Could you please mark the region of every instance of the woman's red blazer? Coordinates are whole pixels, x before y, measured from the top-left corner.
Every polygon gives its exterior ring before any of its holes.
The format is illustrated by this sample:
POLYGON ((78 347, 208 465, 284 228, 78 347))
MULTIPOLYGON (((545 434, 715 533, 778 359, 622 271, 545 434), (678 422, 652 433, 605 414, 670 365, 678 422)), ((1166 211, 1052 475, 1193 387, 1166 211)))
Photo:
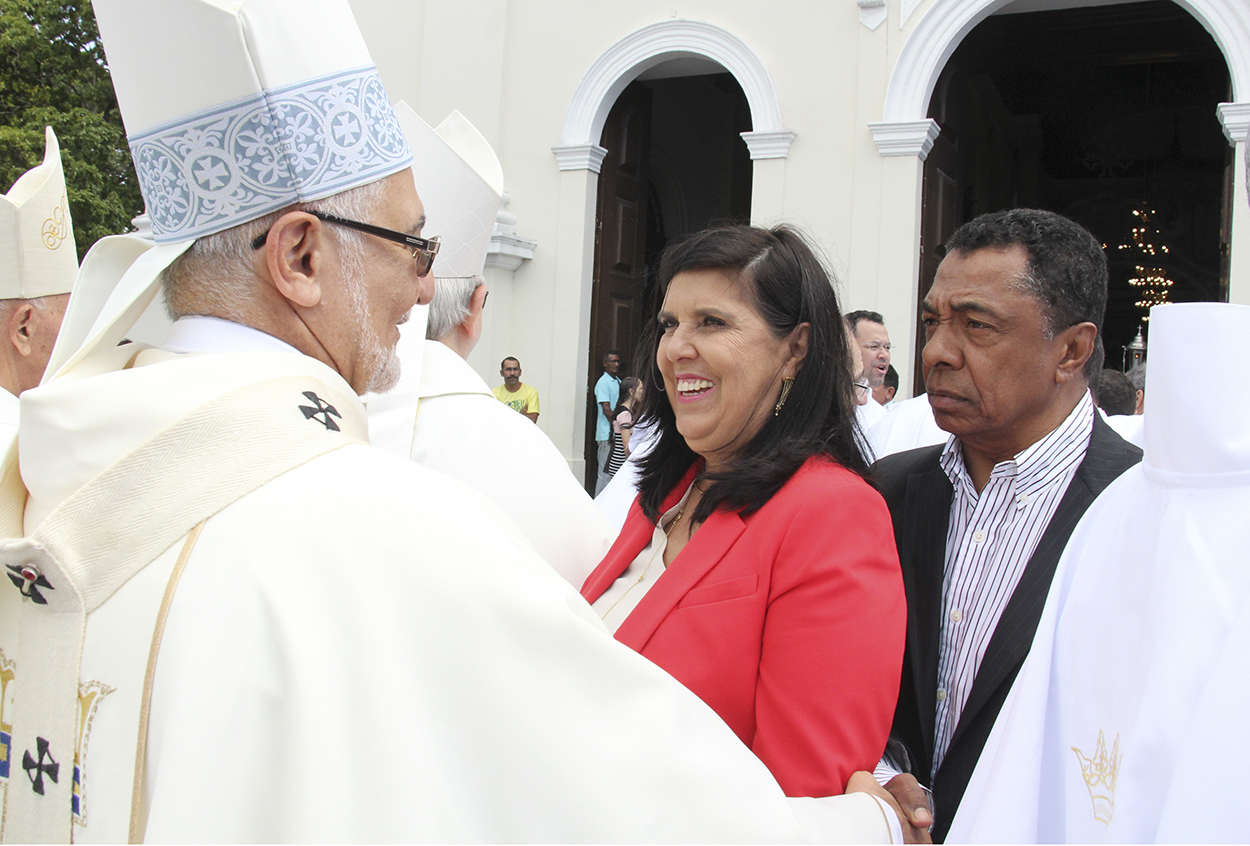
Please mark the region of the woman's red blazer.
MULTIPOLYGON (((662 667, 708 703, 769 768, 788 796, 818 796, 842 793, 851 773, 874 768, 885 747, 898 694, 906 621, 906 605, 890 515, 880 495, 861 478, 824 457, 810 458, 762 509, 747 517, 717 510, 701 527, 618 630, 615 637, 662 667)), ((588 602, 596 600, 629 565, 652 537, 653 527, 635 500, 618 539, 581 589, 588 602)), ((667 497, 661 511, 677 503, 693 478, 697 464, 667 497)))

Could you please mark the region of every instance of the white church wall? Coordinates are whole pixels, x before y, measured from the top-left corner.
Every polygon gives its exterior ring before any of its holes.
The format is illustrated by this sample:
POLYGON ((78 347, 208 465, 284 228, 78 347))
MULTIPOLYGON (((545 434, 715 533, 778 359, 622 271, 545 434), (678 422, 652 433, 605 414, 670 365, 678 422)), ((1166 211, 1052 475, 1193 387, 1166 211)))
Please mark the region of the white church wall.
MULTIPOLYGON (((925 105, 943 62, 963 35, 1005 0, 887 0, 883 20, 877 0, 761 4, 744 0, 635 0, 629 4, 567 0, 350 0, 391 97, 405 99, 428 121, 436 123, 454 108, 463 112, 495 147, 502 164, 517 236, 536 241, 532 256, 515 270, 488 268, 491 290, 482 342, 469 361, 491 385, 499 383, 498 361, 507 354, 521 359, 524 380, 539 389, 543 408, 539 423, 580 473, 584 428, 597 173, 591 169, 561 170, 554 153, 583 79, 623 38, 665 22, 700 21, 741 42, 771 79, 782 128, 795 134, 783 157, 754 160, 753 219, 762 225, 787 220, 812 235, 840 279, 843 306, 881 311, 890 328, 904 396, 912 381, 923 155, 936 127, 925 121, 925 105)), ((1250 43, 1250 8, 1241 0, 1181 0, 1208 26, 1229 55, 1229 44, 1250 43)), ((1246 215, 1244 169, 1238 168, 1234 226, 1234 278, 1250 280, 1250 221, 1246 215)), ((1250 303, 1250 281, 1233 281, 1232 300, 1250 303)), ((1238 84, 1250 69, 1233 67, 1238 84)), ((774 139, 756 140, 762 150, 774 139)))

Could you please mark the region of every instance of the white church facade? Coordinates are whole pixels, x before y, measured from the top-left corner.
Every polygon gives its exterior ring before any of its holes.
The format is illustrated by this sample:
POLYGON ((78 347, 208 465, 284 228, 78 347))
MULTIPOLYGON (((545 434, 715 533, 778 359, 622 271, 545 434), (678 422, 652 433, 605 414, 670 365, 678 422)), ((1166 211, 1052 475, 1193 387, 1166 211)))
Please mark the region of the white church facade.
MULTIPOLYGON (((493 145, 502 163, 508 203, 501 211, 486 273, 490 294, 482 340, 469 361, 493 385, 503 356, 520 358, 524 380, 542 395, 541 426, 582 476, 596 362, 603 349, 623 343, 644 304, 595 286, 613 268, 641 281, 647 242, 709 218, 748 217, 754 224, 792 223, 811 236, 838 277, 843 308, 876 310, 886 316, 904 397, 910 395, 916 368, 916 313, 925 271, 922 254, 948 234, 950 220, 938 220, 941 206, 975 208, 970 197, 941 197, 943 182, 925 163, 944 129, 934 107, 948 64, 970 31, 992 18, 1097 4, 1060 0, 839 0, 761 3, 738 0, 415 0, 350 0, 391 98, 404 100, 433 125, 458 108, 493 145), (708 201, 695 186, 676 187, 691 158, 678 142, 652 149, 643 194, 608 203, 599 195, 605 166, 630 168, 632 152, 608 148, 636 143, 629 113, 612 123, 614 107, 638 80, 650 87, 652 133, 734 131, 724 170, 735 187, 708 201), (712 112, 725 90, 725 114, 712 112)), ((1246 196, 1245 146, 1250 120, 1250 5, 1243 0, 1180 0, 1174 5, 1206 31, 1227 74, 1222 93, 1209 107, 1227 148, 1229 175, 1221 207, 1193 225, 1215 229, 1222 240, 1207 298, 1250 304, 1250 221, 1246 196)), ((1102 170, 1128 178, 1136 165, 1127 158, 1102 170)), ((1175 161, 1178 155, 1160 153, 1157 162, 1175 161)), ((1108 340, 1108 362, 1119 354, 1108 340)))

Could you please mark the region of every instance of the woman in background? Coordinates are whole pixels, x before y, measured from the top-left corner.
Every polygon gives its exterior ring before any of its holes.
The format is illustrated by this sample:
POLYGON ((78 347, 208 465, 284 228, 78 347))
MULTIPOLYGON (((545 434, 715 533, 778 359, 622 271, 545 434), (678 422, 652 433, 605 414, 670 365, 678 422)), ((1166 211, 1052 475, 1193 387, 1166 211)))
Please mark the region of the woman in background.
POLYGON ((581 590, 618 639, 664 668, 707 702, 764 762, 789 796, 841 794, 852 771, 873 769, 885 747, 898 691, 905 627, 905 602, 890 517, 880 495, 862 478, 867 468, 856 444, 854 389, 847 364, 851 355, 830 277, 796 231, 734 226, 701 232, 665 250, 658 275, 664 303, 644 342, 639 370, 654 381, 637 416, 657 429, 657 443, 641 462, 640 493, 615 544, 581 590))
POLYGON ((630 441, 634 424, 633 411, 641 397, 642 382, 636 377, 625 377, 621 384, 621 400, 613 411, 610 452, 605 462, 604 472, 614 477, 630 453, 630 441))

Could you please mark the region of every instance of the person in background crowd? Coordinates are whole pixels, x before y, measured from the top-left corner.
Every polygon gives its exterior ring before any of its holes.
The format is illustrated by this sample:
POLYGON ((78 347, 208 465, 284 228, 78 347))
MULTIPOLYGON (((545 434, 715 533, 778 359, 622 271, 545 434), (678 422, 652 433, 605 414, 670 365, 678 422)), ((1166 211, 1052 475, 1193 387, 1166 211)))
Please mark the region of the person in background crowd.
POLYGON ((1123 372, 1109 368, 1104 368, 1099 375, 1099 384, 1097 393, 1098 405, 1108 416, 1121 415, 1134 415, 1136 411, 1136 393, 1131 382, 1123 372))
POLYGON ((619 402, 621 379, 619 375, 620 357, 618 350, 612 349, 605 352, 602 362, 604 372, 596 383, 594 390, 596 406, 595 418, 596 422, 597 466, 596 484, 594 492, 597 497, 612 478, 604 470, 610 448, 611 422, 613 410, 619 402))
POLYGON ((927 395, 922 393, 915 397, 893 403, 889 414, 868 433, 867 438, 877 460, 896 453, 931 445, 945 443, 949 436, 936 423, 927 395))
POLYGON ((888 365, 881 387, 872 389, 872 397, 888 411, 897 391, 899 384, 899 376, 893 365, 888 365))
POLYGON ((494 396, 501 402, 536 423, 540 413, 539 396, 536 389, 520 381, 522 371, 518 358, 508 357, 501 361, 500 375, 504 378, 504 383, 492 389, 494 396))
POLYGON ((612 424, 611 447, 605 471, 614 477, 630 453, 630 441, 634 427, 633 418, 633 410, 641 400, 642 384, 637 377, 627 377, 622 380, 621 389, 624 396, 614 411, 612 424))
POLYGON ((1145 385, 1146 381, 1147 365, 1145 361, 1129 370, 1126 375, 1134 387, 1136 395, 1135 400, 1135 414, 1140 415, 1144 412, 1145 385))
POLYGON ((1135 391, 1132 382, 1127 375, 1113 369, 1104 369, 1100 378, 1100 387, 1097 397, 1098 404, 1106 416, 1105 421, 1118 434, 1127 441, 1140 448, 1144 448, 1144 415, 1138 411, 1139 397, 1143 396, 1143 392, 1135 391))
POLYGON ((864 365, 864 378, 872 393, 867 402, 861 404, 857 412, 861 427, 865 433, 884 417, 886 413, 882 403, 876 398, 876 392, 883 384, 890 363, 891 345, 882 315, 874 311, 859 310, 846 315, 846 322, 854 334, 864 365))
POLYGON ((596 506, 614 528, 613 537, 617 535, 624 524, 629 510, 637 494, 638 463, 650 450, 654 443, 654 430, 645 422, 641 422, 636 419, 630 433, 630 453, 607 485, 593 500, 596 506))
POLYGON ((927 395, 939 426, 951 434, 946 444, 890 455, 873 465, 877 483, 891 511, 908 598, 908 646, 892 735, 908 749, 912 775, 899 775, 888 783, 905 807, 925 810, 913 823, 931 818, 916 781, 931 788, 936 816, 934 840, 944 839, 996 716, 1027 653, 1057 561, 1072 528, 1098 493, 1141 457, 1141 451, 1119 438, 1095 412, 1090 396, 1091 367, 1107 299, 1107 261, 1101 246, 1082 226, 1051 212, 1020 209, 983 215, 959 228, 947 243, 947 253, 922 304, 927 395))
POLYGON ((665 249, 657 276, 664 302, 642 345, 640 368, 656 388, 646 392, 641 415, 658 429, 658 443, 641 463, 640 494, 617 541, 581 591, 618 639, 661 666, 711 705, 768 767, 790 797, 842 791, 851 772, 874 765, 885 745, 898 685, 905 609, 886 508, 863 476, 866 467, 857 442, 848 338, 829 275, 794 229, 732 226, 705 230, 665 249))
POLYGON ((866 404, 871 398, 871 390, 865 378, 863 361, 861 356, 854 354, 858 349, 854 333, 844 320, 844 325, 847 337, 847 347, 853 354, 848 355, 846 363, 849 369, 853 388, 853 395, 856 406, 856 440, 866 463, 871 464, 875 458, 867 435, 860 426, 859 415, 859 408, 866 404))

